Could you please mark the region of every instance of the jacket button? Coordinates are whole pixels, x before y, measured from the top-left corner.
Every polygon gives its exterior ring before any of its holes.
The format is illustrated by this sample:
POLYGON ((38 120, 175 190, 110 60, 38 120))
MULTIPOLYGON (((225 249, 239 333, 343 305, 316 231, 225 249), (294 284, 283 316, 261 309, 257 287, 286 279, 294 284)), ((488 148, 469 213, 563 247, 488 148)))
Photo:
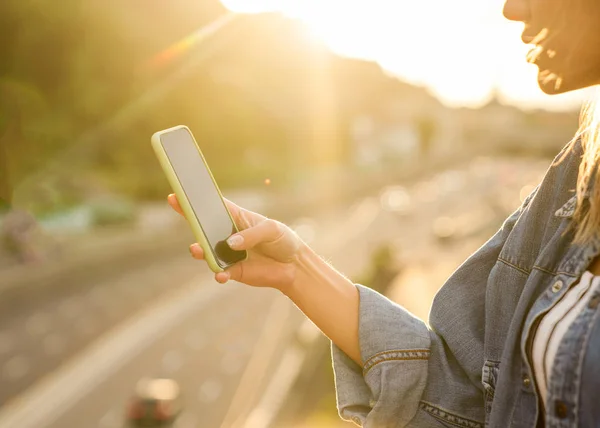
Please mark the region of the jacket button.
POLYGON ((523 386, 525 387, 529 387, 531 383, 529 376, 525 375, 523 378, 523 386))
POLYGON ((600 304, 600 295, 595 295, 597 296, 592 297, 589 302, 587 306, 591 309, 596 309, 600 304))
POLYGON ((567 406, 564 402, 556 400, 558 401, 555 401, 555 412, 557 417, 561 419, 567 418, 568 414, 568 408, 567 406))
POLYGON ((551 289, 553 293, 556 293, 560 291, 563 287, 563 282, 559 280, 553 284, 553 285, 551 289))

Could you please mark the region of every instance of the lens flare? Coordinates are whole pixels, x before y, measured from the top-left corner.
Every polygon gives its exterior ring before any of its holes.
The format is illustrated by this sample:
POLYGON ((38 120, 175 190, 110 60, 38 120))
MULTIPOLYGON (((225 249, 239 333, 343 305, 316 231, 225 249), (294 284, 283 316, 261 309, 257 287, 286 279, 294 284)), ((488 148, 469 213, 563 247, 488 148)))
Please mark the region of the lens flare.
POLYGON ((201 28, 153 56, 149 62, 149 66, 153 68, 164 66, 183 56, 193 48, 206 41, 222 28, 231 22, 237 16, 234 12, 229 12, 207 25, 201 28))

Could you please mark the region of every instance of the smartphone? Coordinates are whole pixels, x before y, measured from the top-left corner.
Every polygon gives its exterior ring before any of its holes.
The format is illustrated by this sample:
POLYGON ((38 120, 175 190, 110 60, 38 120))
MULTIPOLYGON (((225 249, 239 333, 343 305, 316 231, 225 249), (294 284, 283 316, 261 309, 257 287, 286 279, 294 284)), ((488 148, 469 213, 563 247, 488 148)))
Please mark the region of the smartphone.
POLYGON ((230 266, 247 258, 247 251, 233 251, 226 242, 227 238, 239 231, 228 209, 203 155, 190 130, 185 126, 177 126, 155 133, 151 139, 151 143, 162 168, 173 190, 199 244, 204 251, 205 259, 210 269, 215 273, 221 272, 230 266))

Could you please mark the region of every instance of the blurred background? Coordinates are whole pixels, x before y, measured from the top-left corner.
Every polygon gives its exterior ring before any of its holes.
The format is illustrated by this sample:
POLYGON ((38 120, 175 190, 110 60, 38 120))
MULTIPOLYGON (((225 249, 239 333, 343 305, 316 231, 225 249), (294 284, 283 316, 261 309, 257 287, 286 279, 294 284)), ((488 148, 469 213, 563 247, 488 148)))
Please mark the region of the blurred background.
POLYGON ((426 320, 432 297, 448 275, 492 234, 539 182, 551 160, 576 132, 583 93, 547 98, 535 85, 535 68, 525 63, 526 48, 520 41, 521 25, 502 20, 502 0, 409 1, 173 0, 63 0, 59 3, 36 0, 3 0, 0 4, 0 427, 120 428, 145 422, 148 426, 276 428, 332 428, 350 426, 337 418, 328 342, 294 306, 275 291, 216 284, 205 265, 190 259, 187 247, 194 239, 184 220, 169 210, 165 198, 171 190, 149 145, 152 133, 183 123, 193 131, 225 196, 243 206, 288 223, 315 249, 356 282, 376 288, 426 320))

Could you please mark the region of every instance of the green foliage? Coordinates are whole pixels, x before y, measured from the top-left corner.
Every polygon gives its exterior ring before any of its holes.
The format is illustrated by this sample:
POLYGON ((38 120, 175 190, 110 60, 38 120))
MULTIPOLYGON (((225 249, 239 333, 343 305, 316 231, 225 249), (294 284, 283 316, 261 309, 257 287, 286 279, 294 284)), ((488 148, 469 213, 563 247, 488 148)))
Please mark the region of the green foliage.
POLYGON ((149 138, 155 131, 183 123, 191 127, 222 187, 262 185, 266 177, 283 186, 320 163, 344 162, 351 150, 350 125, 355 116, 370 112, 374 114, 386 98, 394 98, 408 87, 385 75, 377 65, 339 58, 305 41, 295 23, 278 16, 267 15, 238 18, 211 37, 194 39, 193 34, 225 13, 218 0, 157 2, 144 0, 89 2, 82 0, 64 0, 58 3, 39 0, 3 0, 0 4, 0 176, 0 199, 16 199, 20 205, 37 213, 47 213, 84 202, 98 194, 117 193, 138 199, 162 198, 170 190, 149 145, 149 138))

